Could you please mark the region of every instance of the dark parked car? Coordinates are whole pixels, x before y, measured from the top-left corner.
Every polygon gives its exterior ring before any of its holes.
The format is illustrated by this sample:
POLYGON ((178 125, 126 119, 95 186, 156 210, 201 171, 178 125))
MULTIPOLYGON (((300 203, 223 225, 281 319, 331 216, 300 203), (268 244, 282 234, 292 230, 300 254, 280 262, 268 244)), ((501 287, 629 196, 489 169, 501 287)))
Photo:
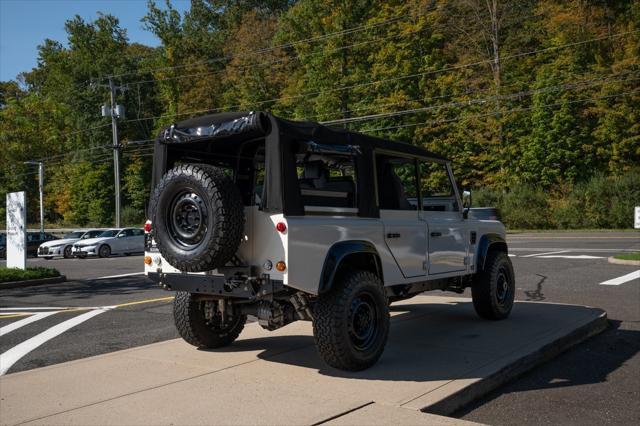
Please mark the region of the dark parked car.
POLYGON ((49 233, 31 232, 27 232, 27 255, 37 256, 38 247, 44 242, 58 239, 59 238, 49 233))
POLYGON ((498 209, 493 207, 476 207, 474 208, 470 208, 469 213, 469 218, 480 220, 496 220, 500 221, 501 219, 500 214, 498 209))
POLYGON ((0 233, 0 259, 6 258, 6 236, 4 233, 0 233))

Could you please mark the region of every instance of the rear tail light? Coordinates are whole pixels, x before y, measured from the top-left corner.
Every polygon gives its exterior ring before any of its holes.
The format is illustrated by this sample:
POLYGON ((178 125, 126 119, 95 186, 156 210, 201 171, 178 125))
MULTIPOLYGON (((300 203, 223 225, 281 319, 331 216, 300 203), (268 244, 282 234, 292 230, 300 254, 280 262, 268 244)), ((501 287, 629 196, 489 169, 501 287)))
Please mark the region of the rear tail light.
POLYGON ((147 220, 144 225, 144 229, 145 233, 150 233, 152 228, 152 222, 149 220, 147 220))
POLYGON ((284 233, 285 232, 287 228, 285 223, 283 222, 279 222, 276 224, 276 228, 280 233, 284 233))

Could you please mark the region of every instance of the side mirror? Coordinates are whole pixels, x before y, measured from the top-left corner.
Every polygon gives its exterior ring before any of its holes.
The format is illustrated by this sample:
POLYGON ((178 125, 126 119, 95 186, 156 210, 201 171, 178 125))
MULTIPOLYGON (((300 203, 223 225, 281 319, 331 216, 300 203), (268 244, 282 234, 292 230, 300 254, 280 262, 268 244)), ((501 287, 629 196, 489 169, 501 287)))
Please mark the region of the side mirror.
POLYGON ((472 204, 472 199, 471 192, 467 190, 464 190, 462 194, 463 213, 463 217, 466 219, 468 217, 469 209, 471 208, 472 204))

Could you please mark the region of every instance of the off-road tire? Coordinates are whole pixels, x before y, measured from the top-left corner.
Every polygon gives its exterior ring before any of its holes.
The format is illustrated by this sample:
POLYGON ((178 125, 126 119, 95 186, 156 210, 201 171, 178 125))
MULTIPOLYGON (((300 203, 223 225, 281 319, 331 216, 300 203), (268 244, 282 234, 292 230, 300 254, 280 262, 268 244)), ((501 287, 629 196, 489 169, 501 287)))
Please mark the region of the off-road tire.
POLYGON ((324 361, 331 366, 342 370, 357 371, 365 369, 376 363, 384 351, 389 331, 389 315, 388 300, 384 292, 382 283, 376 275, 370 272, 353 269, 349 269, 340 274, 329 292, 320 296, 315 304, 314 311, 313 328, 315 341, 319 352, 324 361), (369 344, 358 345, 354 340, 361 341, 353 329, 354 317, 359 311, 359 303, 365 299, 375 312, 372 323, 375 330, 369 344))
POLYGON ((484 270, 477 273, 474 277, 472 285, 472 298, 474 307, 478 315, 483 318, 493 320, 500 320, 508 317, 513 307, 515 295, 515 276, 511 262, 506 253, 502 251, 490 251, 485 262, 484 270))
MULTIPOLYGON (((205 164, 184 164, 175 167, 166 173, 155 188, 150 205, 150 217, 153 225, 152 232, 159 251, 167 262, 180 270, 190 272, 202 272, 224 266, 235 254, 242 239, 244 226, 244 209, 240 193, 233 181, 221 169, 205 164), (171 216, 171 210, 177 211, 176 199, 196 196, 196 201, 186 200, 197 207, 198 226, 190 222, 186 225, 196 227, 195 238, 196 242, 192 244, 178 234, 175 216, 171 216)), ((179 219, 184 221, 193 219, 179 219)))
POLYGON ((203 307, 204 302, 196 300, 193 295, 187 292, 176 292, 173 304, 174 319, 176 327, 180 335, 187 343, 200 348, 219 348, 231 344, 240 334, 243 329, 247 319, 246 315, 234 315, 232 323, 228 326, 219 328, 208 325, 204 314, 203 307))
POLYGON ((111 249, 109 245, 103 245, 99 247, 98 252, 98 256, 102 258, 106 258, 110 257, 111 253, 111 249))

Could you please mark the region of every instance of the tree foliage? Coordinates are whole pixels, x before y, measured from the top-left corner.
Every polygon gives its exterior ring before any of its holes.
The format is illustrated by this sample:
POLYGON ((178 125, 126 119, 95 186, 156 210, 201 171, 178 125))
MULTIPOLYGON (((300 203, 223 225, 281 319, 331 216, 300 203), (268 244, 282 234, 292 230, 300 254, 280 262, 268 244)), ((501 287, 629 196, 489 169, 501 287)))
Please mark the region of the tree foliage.
MULTIPOLYGON (((199 114, 228 110, 268 110, 291 119, 307 119, 413 143, 450 158, 461 186, 512 194, 513 202, 539 204, 540 193, 558 200, 593 179, 611 183, 640 163, 640 94, 637 89, 640 73, 640 5, 637 1, 553 0, 388 0, 192 0, 189 10, 181 14, 168 0, 150 1, 141 24, 161 41, 156 48, 131 42, 115 16, 99 13, 93 22, 71 16, 66 25, 67 43, 45 39, 39 47, 38 65, 15 80, 0 83, 0 192, 27 188, 30 206, 36 204, 37 188, 33 167, 22 162, 45 157, 47 219, 53 222, 108 224, 113 218, 113 179, 110 121, 100 116, 100 105, 108 103, 107 79, 126 89, 117 93, 117 102, 126 106, 127 116, 120 120, 120 136, 123 146, 123 199, 131 218, 143 210, 149 192, 150 150, 137 141, 153 138, 162 126, 199 114)), ((560 219, 542 215, 531 226, 566 223, 560 219)), ((546 200, 555 208, 563 203, 546 200)), ((32 208, 29 219, 38 217, 32 208)))

